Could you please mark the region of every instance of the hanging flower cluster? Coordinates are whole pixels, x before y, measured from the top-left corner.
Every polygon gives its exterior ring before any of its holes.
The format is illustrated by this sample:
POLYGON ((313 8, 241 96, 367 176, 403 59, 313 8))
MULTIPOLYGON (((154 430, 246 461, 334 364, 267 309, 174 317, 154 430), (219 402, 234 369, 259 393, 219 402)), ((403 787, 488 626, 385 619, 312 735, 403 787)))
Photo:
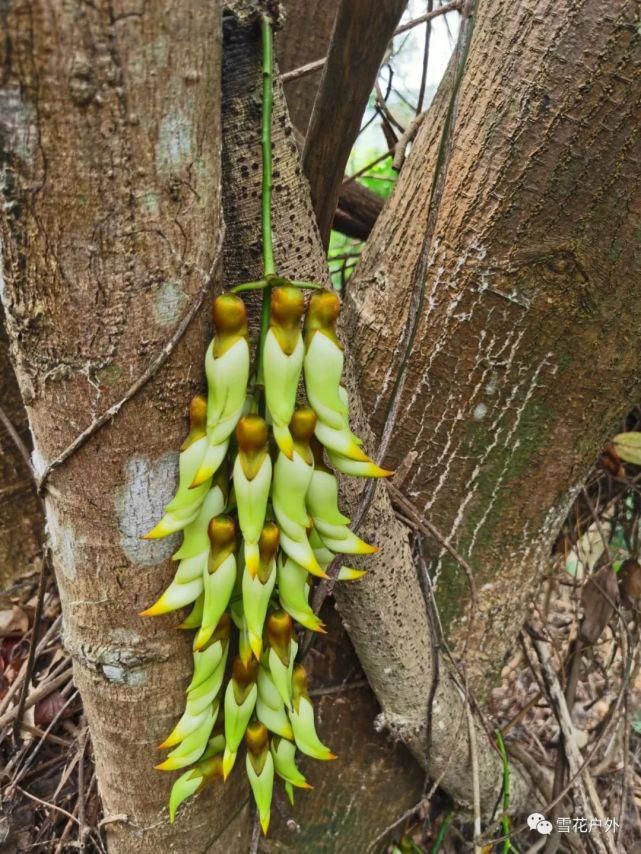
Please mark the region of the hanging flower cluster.
MULTIPOLYGON (((377 551, 347 528, 351 520, 339 511, 337 480, 324 461, 324 450, 337 470, 374 478, 388 475, 363 452, 360 439, 349 429, 347 395, 341 384, 344 356, 335 330, 340 298, 332 291, 315 291, 309 302, 302 331, 305 298, 299 287, 281 286, 271 289, 268 331, 262 343, 263 390, 257 383, 249 388, 250 354, 246 309, 241 297, 228 293, 213 300, 214 338, 206 352, 207 398, 198 394, 190 404, 190 430, 180 452, 178 489, 159 523, 145 537, 155 539, 183 530, 183 542, 173 558, 178 564, 174 579, 159 599, 142 614, 151 617, 194 605, 181 627, 196 630, 193 647, 193 677, 187 688, 184 714, 161 747, 171 750, 158 769, 170 771, 190 767, 173 785, 170 802, 171 820, 180 804, 214 778, 229 776, 244 738, 246 750, 246 769, 264 831, 268 827, 274 776, 280 776, 293 804, 293 787, 310 787, 294 763, 297 751, 324 761, 335 757, 317 736, 305 669, 295 663, 298 647, 295 624, 320 633, 325 628, 308 603, 313 576, 323 578, 336 554, 365 554, 377 551), (237 653, 226 678, 233 625, 238 630, 237 653), (297 406, 298 386, 303 373, 309 406, 297 406), (265 418, 256 412, 264 395, 265 418)), ((338 580, 355 580, 363 571, 343 566, 338 580)))
MULTIPOLYGON (((172 558, 179 563, 173 580, 162 595, 143 615, 155 616, 193 605, 181 628, 194 630, 193 676, 187 688, 184 713, 161 747, 170 751, 157 768, 168 771, 186 769, 173 785, 168 806, 172 823, 179 805, 214 779, 229 777, 244 740, 246 773, 254 795, 263 832, 268 832, 274 777, 279 776, 293 805, 295 788, 311 788, 296 764, 296 751, 322 761, 336 758, 318 737, 304 666, 296 663, 298 644, 295 624, 314 632, 324 632, 324 626, 308 602, 315 577, 327 578, 327 569, 337 554, 366 554, 377 551, 349 529, 350 519, 339 511, 336 472, 375 479, 392 474, 376 465, 362 449, 362 442, 349 428, 348 396, 342 384, 344 353, 335 331, 341 303, 334 291, 315 290, 307 304, 303 291, 319 286, 285 279, 274 270, 271 224, 271 179, 272 39, 271 20, 265 15, 261 21, 263 51, 262 186, 263 276, 213 300, 214 337, 204 358, 209 396, 197 395, 190 404, 190 431, 180 450, 178 488, 159 523, 145 536, 150 540, 183 531, 183 542, 172 558), (262 315, 253 373, 245 302, 237 293, 252 289, 263 290, 262 315), (301 376, 308 405, 298 405, 301 376)), ((364 571, 343 566, 337 580, 356 580, 364 571)))

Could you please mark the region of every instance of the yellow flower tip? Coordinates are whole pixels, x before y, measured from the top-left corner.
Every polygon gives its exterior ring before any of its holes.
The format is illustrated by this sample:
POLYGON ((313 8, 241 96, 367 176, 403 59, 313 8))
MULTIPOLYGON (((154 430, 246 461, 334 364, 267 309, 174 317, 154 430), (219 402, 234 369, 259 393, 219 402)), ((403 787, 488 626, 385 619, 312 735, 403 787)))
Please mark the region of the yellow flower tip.
POLYGON ((352 581, 357 580, 361 578, 366 574, 366 570, 362 570, 354 568, 348 567, 342 567, 338 575, 337 580, 342 581, 352 581))
POLYGON ((320 621, 319 621, 314 630, 315 631, 319 633, 326 634, 327 634, 327 631, 325 627, 325 624, 320 621))
POLYGON ((327 574, 317 562, 313 562, 310 560, 303 565, 308 572, 316 577, 323 579, 328 579, 329 577, 327 574))
POLYGON ((373 473, 369 476, 377 478, 385 478, 393 476, 396 472, 393 470, 387 470, 380 467, 373 463, 373 473))
POLYGON ((356 442, 351 442, 347 451, 345 452, 345 456, 356 461, 361 462, 372 463, 371 459, 362 449, 356 442))
POLYGON ((168 749, 177 745, 181 740, 179 736, 174 735, 172 732, 162 743, 158 745, 158 749, 168 749))
POLYGON ((245 561, 246 567, 252 579, 256 578, 260 565, 260 554, 257 547, 250 547, 249 549, 246 543, 245 548, 245 561))
POLYGON ((161 520, 157 525, 141 537, 141 539, 148 540, 159 539, 169 535, 173 531, 168 530, 166 525, 164 524, 164 520, 161 520))
POLYGON ((196 474, 192 482, 189 487, 189 489, 194 489, 201 485, 206 481, 207 481, 211 474, 207 469, 201 468, 196 474))
POLYGON ((307 782, 305 782, 300 784, 299 788, 308 789, 306 790, 311 790, 315 787, 307 782))
POLYGON ((171 771, 175 770, 180 767, 180 764, 176 764, 177 759, 168 758, 161 763, 154 766, 155 770, 164 771, 171 771))
POLYGON ((274 438, 280 451, 290 460, 293 460, 294 446, 294 441, 288 427, 274 425, 273 428, 274 438))
POLYGON ((362 545, 360 545, 357 553, 362 554, 372 554, 377 553, 380 549, 379 547, 368 543, 362 542, 362 545))
POLYGON ((222 766, 223 781, 226 781, 234 766, 236 758, 236 752, 232 752, 225 748, 223 759, 222 766))
MULTIPOLYGON (((257 635, 250 633, 249 636, 249 643, 253 654, 257 660, 259 660, 262 652, 262 638, 257 635)), ((247 667, 248 661, 244 663, 247 667)))
POLYGON ((267 835, 270 822, 270 815, 269 813, 266 817, 260 820, 261 826, 263 833, 265 836, 267 835))
POLYGON ((138 613, 138 615, 142 617, 159 616, 170 612, 171 610, 164 601, 164 594, 150 607, 138 613))
POLYGON ((325 757, 327 761, 335 760, 338 759, 338 755, 335 754, 331 752, 329 752, 326 757, 325 757))
POLYGON ((196 636, 194 640, 193 647, 194 651, 199 651, 203 649, 210 639, 213 633, 213 629, 204 629, 201 627, 196 636))

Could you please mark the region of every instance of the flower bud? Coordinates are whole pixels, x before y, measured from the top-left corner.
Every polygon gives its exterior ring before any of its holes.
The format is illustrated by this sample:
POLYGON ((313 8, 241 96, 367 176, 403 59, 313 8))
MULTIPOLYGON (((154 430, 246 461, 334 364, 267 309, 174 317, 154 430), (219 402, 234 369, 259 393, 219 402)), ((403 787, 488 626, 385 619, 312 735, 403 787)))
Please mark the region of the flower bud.
POLYGON ((320 740, 315 730, 313 706, 307 690, 307 676, 303 667, 299 665, 295 668, 292 678, 292 688, 293 692, 292 709, 289 714, 296 745, 301 752, 320 760, 329 760, 337 758, 320 740))
POLYGON ((257 691, 256 680, 258 668, 258 662, 252 658, 246 665, 239 657, 233 661, 232 676, 227 686, 225 694, 224 714, 225 718, 225 738, 226 744, 223 760, 223 773, 225 781, 234 765, 238 749, 242 741, 245 731, 253 713, 257 698, 257 691))
POLYGON ((269 736, 266 727, 259 722, 253 722, 248 726, 245 741, 247 749, 246 760, 246 771, 255 800, 263 833, 267 835, 270 819, 270 810, 273 791, 274 769, 274 763, 272 755, 269 749, 269 736))
POLYGON ((179 455, 179 470, 178 487, 173 499, 165 508, 165 514, 159 523, 150 531, 144 535, 144 539, 155 539, 164 537, 183 529, 196 518, 210 486, 211 479, 205 481, 195 489, 189 489, 192 483, 206 449, 207 438, 202 422, 203 396, 196 396, 190 406, 190 432, 179 455))
POLYGON ((263 528, 258 546, 259 552, 259 569, 254 577, 246 566, 242 580, 242 598, 245 617, 247 622, 248 640, 254 655, 259 659, 262 651, 262 641, 263 627, 271 595, 274 589, 276 582, 275 554, 278 547, 279 533, 277 526, 270 521, 263 528))
POLYGON ((256 708, 256 717, 272 732, 286 738, 293 739, 293 733, 285 709, 283 701, 269 672, 264 666, 259 667, 257 683, 258 693, 256 708))
POLYGON ((209 527, 210 551, 207 567, 203 577, 204 592, 203 612, 201 626, 194 641, 194 649, 201 650, 212 636, 228 605, 235 585, 237 568, 234 550, 236 543, 235 537, 236 533, 234 520, 228 516, 218 516, 211 520, 209 527))
POLYGON ((304 357, 304 347, 299 325, 304 309, 304 297, 299 289, 291 287, 277 287, 272 290, 270 310, 270 327, 265 338, 263 353, 263 377, 267 407, 273 423, 274 437, 280 449, 290 459, 293 451, 293 440, 289 430, 289 424, 295 408, 298 385, 304 357))
POLYGON ((247 415, 240 420, 236 432, 239 448, 233 470, 234 488, 237 506, 239 525, 243 534, 246 566, 252 576, 256 575, 260 561, 258 542, 264 524, 272 477, 272 466, 267 443, 268 433, 267 426, 263 419, 255 415, 247 415))

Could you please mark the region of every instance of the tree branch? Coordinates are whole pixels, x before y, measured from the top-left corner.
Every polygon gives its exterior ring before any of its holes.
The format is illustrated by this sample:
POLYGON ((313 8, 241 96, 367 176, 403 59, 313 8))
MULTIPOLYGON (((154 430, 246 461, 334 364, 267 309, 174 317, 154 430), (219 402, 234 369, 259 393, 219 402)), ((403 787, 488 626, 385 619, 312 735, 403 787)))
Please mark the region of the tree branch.
POLYGON ((374 16, 370 0, 342 0, 336 19, 329 51, 310 121, 303 153, 303 169, 309 180, 311 197, 323 242, 327 246, 340 186, 351 149, 360 127, 361 119, 374 84, 382 58, 405 6, 406 0, 381 0, 374 16))

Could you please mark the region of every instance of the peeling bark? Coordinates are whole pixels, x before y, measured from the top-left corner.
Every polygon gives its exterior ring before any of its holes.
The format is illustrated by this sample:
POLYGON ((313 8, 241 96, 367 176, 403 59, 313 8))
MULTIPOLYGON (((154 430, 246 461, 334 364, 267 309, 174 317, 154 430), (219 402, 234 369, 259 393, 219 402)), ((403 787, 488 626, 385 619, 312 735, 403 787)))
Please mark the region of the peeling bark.
MULTIPOLYGON (((1 124, 3 300, 14 363, 35 441, 34 462, 39 472, 97 417, 125 393, 164 346, 186 311, 208 293, 215 275, 220 237, 220 10, 217 2, 135 4, 127 2, 57 3, 23 0, 2 6, 1 124)), ((169 558, 176 541, 140 541, 174 491, 178 447, 186 429, 186 405, 201 384, 204 350, 208 334, 208 300, 158 374, 47 481, 47 520, 64 618, 64 640, 73 657, 75 683, 80 689, 90 728, 104 807, 111 852, 204 851, 241 802, 233 784, 195 801, 172 829, 167 822, 166 801, 172 777, 153 771, 155 747, 180 715, 191 667, 189 639, 175 630, 180 616, 143 620, 137 613, 156 598, 174 573, 169 558)), ((232 847, 244 846, 236 831, 232 847)))
POLYGON ((473 684, 483 693, 513 640, 548 561, 551 545, 575 493, 615 420, 639 394, 641 359, 636 341, 641 312, 635 293, 641 262, 639 236, 641 141, 638 130, 641 113, 641 38, 636 22, 638 4, 629 0, 570 0, 566 2, 489 0, 480 3, 468 60, 456 100, 456 115, 449 135, 428 119, 424 122, 393 194, 379 219, 349 289, 349 333, 365 408, 385 451, 385 464, 401 470, 395 484, 473 566, 480 608, 472 614, 468 582, 459 564, 437 541, 425 542, 442 618, 459 654, 467 637, 466 661, 473 684))

